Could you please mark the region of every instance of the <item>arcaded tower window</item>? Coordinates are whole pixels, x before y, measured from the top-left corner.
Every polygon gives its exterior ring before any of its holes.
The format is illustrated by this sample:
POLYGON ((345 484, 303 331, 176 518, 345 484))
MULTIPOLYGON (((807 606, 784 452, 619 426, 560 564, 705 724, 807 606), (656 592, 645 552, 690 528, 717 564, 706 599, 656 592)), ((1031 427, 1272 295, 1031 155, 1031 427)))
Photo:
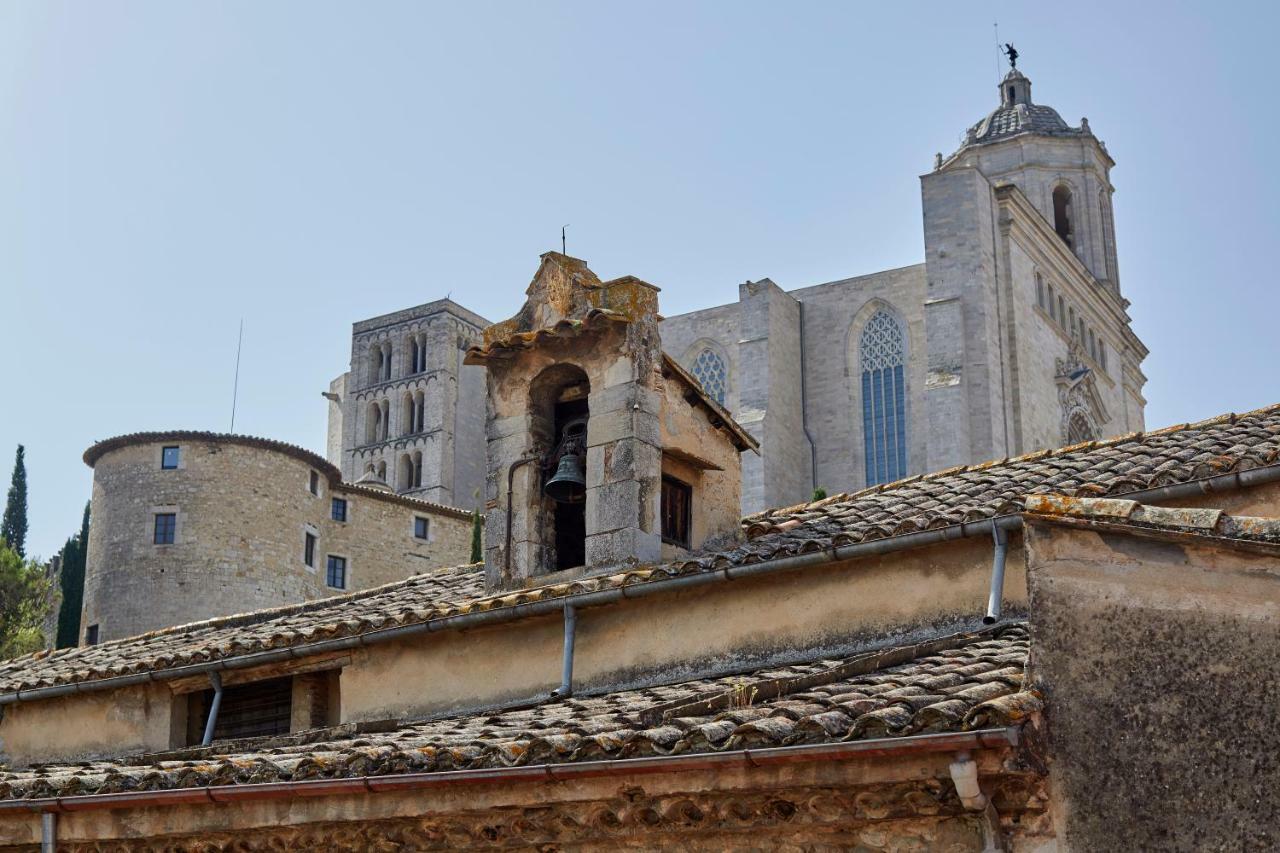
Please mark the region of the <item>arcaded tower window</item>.
POLYGON ((1070 189, 1064 185, 1060 185, 1053 190, 1054 227, 1056 232, 1070 248, 1074 248, 1073 236, 1072 207, 1072 195, 1070 189))

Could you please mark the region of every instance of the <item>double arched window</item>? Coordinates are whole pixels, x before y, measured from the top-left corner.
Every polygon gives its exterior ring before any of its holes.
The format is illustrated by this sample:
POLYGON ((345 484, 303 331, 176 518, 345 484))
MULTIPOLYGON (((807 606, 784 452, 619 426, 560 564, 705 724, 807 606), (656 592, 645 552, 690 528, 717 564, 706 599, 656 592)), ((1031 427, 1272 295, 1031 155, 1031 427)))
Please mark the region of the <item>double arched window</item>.
POLYGON ((894 481, 907 475, 905 397, 905 346, 902 326, 894 316, 881 309, 875 313, 863 328, 859 342, 865 466, 867 486, 894 481))
POLYGON ((693 363, 692 372, 703 388, 716 402, 723 406, 725 402, 725 396, 727 384, 727 370, 723 359, 715 352, 709 348, 704 348, 698 355, 693 363))

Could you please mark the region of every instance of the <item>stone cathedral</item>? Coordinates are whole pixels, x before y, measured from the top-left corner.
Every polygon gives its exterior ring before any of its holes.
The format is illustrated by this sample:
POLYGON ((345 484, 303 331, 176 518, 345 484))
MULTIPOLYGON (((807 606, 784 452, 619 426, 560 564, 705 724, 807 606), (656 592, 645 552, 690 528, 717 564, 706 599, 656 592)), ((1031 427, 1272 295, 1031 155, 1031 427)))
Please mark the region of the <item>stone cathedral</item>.
MULTIPOLYGON (((1112 208, 1111 156, 1083 118, 1073 127, 1054 109, 1033 101, 1031 80, 1015 67, 999 85, 997 106, 967 130, 958 151, 936 159, 921 181, 925 252, 921 264, 787 290, 767 277, 741 284, 738 301, 661 320, 661 345, 759 444, 760 453, 743 456, 742 509, 744 513, 808 500, 815 490, 852 491, 932 471, 1143 430, 1145 347, 1133 331, 1120 285, 1112 208)), ((480 505, 485 488, 485 368, 463 364, 465 351, 476 344, 489 321, 447 299, 358 322, 353 326, 351 366, 329 389, 328 457, 350 481, 385 484, 398 492, 467 509, 480 505)))

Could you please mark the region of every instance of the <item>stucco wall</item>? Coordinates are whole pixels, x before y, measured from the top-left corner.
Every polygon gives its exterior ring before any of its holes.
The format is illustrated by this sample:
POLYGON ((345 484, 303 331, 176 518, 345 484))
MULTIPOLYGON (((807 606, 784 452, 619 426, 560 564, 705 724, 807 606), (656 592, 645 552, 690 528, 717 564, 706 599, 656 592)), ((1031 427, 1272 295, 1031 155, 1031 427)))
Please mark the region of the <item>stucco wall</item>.
POLYGON ((348 589, 357 589, 399 579, 429 568, 466 562, 469 556, 469 526, 466 518, 386 500, 376 495, 332 486, 326 473, 291 455, 265 448, 214 440, 140 442, 108 451, 95 461, 91 517, 93 528, 87 560, 82 630, 98 624, 100 641, 183 623, 305 600, 335 593, 325 585, 325 557, 329 554, 348 557, 348 589), (154 545, 154 515, 161 511, 178 515, 174 544, 154 545), (430 516, 433 537, 426 543, 413 537, 414 513, 430 516), (161 470, 161 450, 167 445, 179 445, 181 464, 177 470, 161 470), (348 499, 348 522, 331 520, 331 498, 336 495, 348 499), (314 567, 303 563, 304 532, 317 535, 314 567), (318 471, 318 496, 308 491, 311 471, 318 471))
POLYGON ((1047 698, 1051 742, 1051 768, 1059 836, 1066 850, 1271 850, 1280 844, 1280 741, 1271 712, 1280 702, 1280 559, 1203 545, 1031 523, 1028 532, 1033 637, 1031 676, 1047 698))
POLYGON ((170 690, 164 684, 150 684, 5 706, 0 725, 0 761, 19 765, 35 761, 45 762, 76 761, 101 756, 160 751, 171 747, 173 738, 185 733, 186 719, 173 720, 174 705, 170 690))

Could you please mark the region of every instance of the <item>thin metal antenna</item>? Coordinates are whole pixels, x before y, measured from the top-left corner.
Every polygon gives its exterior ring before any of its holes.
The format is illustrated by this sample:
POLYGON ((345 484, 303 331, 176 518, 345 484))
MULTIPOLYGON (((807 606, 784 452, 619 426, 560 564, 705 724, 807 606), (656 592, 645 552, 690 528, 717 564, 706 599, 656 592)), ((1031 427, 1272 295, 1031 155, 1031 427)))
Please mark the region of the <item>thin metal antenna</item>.
POLYGON ((998 32, 998 22, 994 22, 993 25, 995 36, 995 79, 998 85, 1001 81, 1000 67, 1001 59, 1001 45, 998 32))
POLYGON ((240 365, 243 334, 243 318, 240 319, 235 368, 235 375, 233 387, 233 399, 231 413, 230 433, 234 433, 236 406, 238 395, 238 377, 240 365))
POLYGON ((567 224, 562 226, 562 253, 567 255, 566 244, 566 234, 567 224))

